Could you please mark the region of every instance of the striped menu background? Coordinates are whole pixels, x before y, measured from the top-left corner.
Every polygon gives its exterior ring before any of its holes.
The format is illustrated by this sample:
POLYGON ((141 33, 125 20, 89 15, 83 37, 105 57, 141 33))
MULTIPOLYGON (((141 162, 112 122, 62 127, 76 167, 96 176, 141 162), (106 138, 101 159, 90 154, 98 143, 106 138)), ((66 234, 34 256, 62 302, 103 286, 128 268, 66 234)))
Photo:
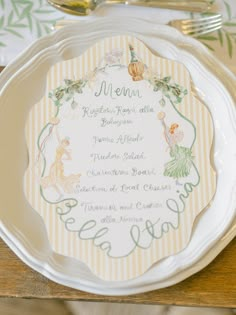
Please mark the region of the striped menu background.
POLYGON ((25 131, 30 157, 29 166, 25 176, 25 193, 30 204, 43 217, 47 230, 49 240, 53 250, 60 254, 78 259, 86 263, 97 276, 105 280, 118 281, 130 279, 141 275, 157 261, 163 258, 177 253, 187 246, 190 239, 194 221, 197 215, 208 206, 214 194, 216 186, 216 175, 211 165, 211 149, 213 138, 213 127, 211 117, 206 107, 190 93, 191 89, 191 80, 188 72, 182 64, 160 58, 152 54, 144 44, 137 39, 127 36, 117 36, 112 38, 107 38, 88 49, 84 55, 56 64, 49 70, 45 95, 40 102, 33 107, 29 115, 25 131), (65 78, 76 80, 82 78, 96 67, 105 54, 116 48, 124 50, 122 61, 129 65, 130 57, 128 43, 133 45, 137 54, 148 67, 159 73, 161 77, 171 76, 173 81, 187 88, 189 92, 184 98, 178 109, 184 116, 192 121, 196 127, 197 138, 193 148, 194 161, 200 174, 200 184, 190 195, 186 202, 185 212, 181 216, 181 224, 178 230, 172 229, 159 240, 153 241, 152 245, 148 250, 136 249, 129 257, 118 259, 110 258, 100 249, 93 246, 92 241, 83 241, 78 238, 77 234, 66 230, 55 210, 56 206, 46 203, 41 197, 39 191, 39 170, 36 162, 38 154, 37 143, 38 135, 47 122, 55 115, 55 107, 53 103, 48 97, 48 92, 62 84, 65 78))

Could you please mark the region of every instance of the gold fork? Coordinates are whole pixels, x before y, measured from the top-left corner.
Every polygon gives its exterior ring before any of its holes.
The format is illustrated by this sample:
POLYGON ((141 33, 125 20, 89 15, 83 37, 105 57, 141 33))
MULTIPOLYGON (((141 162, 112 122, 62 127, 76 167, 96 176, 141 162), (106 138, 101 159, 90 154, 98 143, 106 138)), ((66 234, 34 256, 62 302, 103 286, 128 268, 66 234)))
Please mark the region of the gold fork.
POLYGON ((176 28, 182 32, 183 34, 195 37, 219 30, 222 26, 223 22, 222 15, 220 14, 213 14, 208 16, 200 18, 194 19, 187 19, 173 20, 168 23, 170 25, 176 28))

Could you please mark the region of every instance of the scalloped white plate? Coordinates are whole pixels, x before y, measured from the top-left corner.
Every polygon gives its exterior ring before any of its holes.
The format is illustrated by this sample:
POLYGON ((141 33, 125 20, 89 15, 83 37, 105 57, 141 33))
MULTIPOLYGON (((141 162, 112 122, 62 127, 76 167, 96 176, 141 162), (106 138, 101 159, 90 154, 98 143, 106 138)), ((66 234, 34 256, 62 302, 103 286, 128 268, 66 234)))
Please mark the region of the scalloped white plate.
MULTIPOLYGON (((0 94, 0 123, 2 130, 0 137, 0 145, 5 148, 0 158, 1 186, 0 211, 1 221, 0 234, 10 247, 30 266, 56 282, 86 291, 101 294, 122 295, 148 291, 179 282, 203 267, 226 245, 226 239, 220 242, 221 246, 212 251, 211 255, 203 256, 217 244, 228 230, 235 216, 235 164, 236 151, 233 145, 236 139, 236 122, 235 103, 236 97, 234 89, 236 79, 216 59, 211 56, 203 46, 194 40, 185 37, 175 30, 169 27, 152 24, 136 19, 129 19, 120 26, 120 18, 106 19, 80 24, 78 28, 74 25, 61 30, 34 45, 4 71, 3 78, 11 78, 5 85, 0 94), (158 263, 142 276, 136 279, 123 282, 105 282, 95 277, 85 265, 80 262, 70 258, 60 256, 52 252, 49 246, 44 225, 38 214, 30 208, 24 197, 22 184, 24 171, 27 166, 27 151, 24 139, 24 123, 29 109, 43 95, 46 74, 50 66, 59 61, 68 59, 79 55, 98 39, 117 34, 130 34, 144 41, 151 50, 164 57, 183 62, 190 72, 195 86, 199 94, 211 111, 215 125, 215 133, 214 160, 218 176, 217 192, 211 207, 201 215, 197 223, 191 240, 187 248, 178 254, 167 258, 158 263), (224 77, 223 84, 216 76, 224 77), (196 264, 203 257, 205 263, 196 264), (196 58, 191 52, 195 50, 196 58)), ((227 241, 233 238, 235 230, 230 231, 227 241)), ((0 87, 3 82, 0 75, 0 87)))

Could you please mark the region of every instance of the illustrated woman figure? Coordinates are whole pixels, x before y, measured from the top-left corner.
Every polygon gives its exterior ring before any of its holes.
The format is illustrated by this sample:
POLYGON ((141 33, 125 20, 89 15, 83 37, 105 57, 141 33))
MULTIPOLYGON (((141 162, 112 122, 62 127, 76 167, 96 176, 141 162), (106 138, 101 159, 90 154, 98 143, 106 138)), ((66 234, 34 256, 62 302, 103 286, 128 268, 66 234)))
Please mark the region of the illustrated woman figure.
POLYGON ((176 122, 169 127, 165 124, 165 112, 158 112, 158 118, 161 122, 164 130, 164 136, 170 150, 170 154, 171 160, 165 164, 164 176, 172 177, 176 180, 176 184, 180 184, 178 180, 189 175, 191 169, 193 158, 191 149, 186 147, 180 146, 179 143, 183 140, 184 136, 183 131, 179 130, 179 126, 176 122))
POLYGON ((52 187, 59 194, 58 201, 63 197, 63 193, 74 193, 74 185, 79 183, 81 174, 73 174, 66 176, 64 174, 64 167, 63 160, 72 160, 70 152, 68 150, 70 143, 69 138, 60 139, 59 135, 56 128, 56 134, 58 142, 59 143, 56 149, 54 161, 50 167, 49 175, 41 178, 41 184, 43 189, 48 189, 46 188, 52 187))

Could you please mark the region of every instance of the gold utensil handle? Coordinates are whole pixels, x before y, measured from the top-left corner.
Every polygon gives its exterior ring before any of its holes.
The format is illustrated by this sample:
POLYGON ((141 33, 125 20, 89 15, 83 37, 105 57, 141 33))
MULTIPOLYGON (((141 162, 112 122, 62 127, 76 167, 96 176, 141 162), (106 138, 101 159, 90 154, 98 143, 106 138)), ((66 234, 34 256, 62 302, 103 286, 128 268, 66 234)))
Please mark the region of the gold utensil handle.
MULTIPOLYGON (((179 10, 194 12, 204 12, 209 10, 211 6, 209 1, 203 0, 195 0, 197 1, 191 0, 188 1, 178 0, 131 0, 124 2, 129 5, 133 5, 146 6, 162 8, 168 9, 179 10)), ((118 2, 120 0, 117 0, 117 4, 118 2)))
POLYGON ((88 15, 91 11, 95 10, 98 5, 103 4, 121 4, 130 5, 151 7, 155 7, 167 9, 179 10, 193 12, 205 12, 210 9, 211 5, 209 0, 66 0, 68 1, 62 0, 48 0, 49 3, 58 9, 62 11, 70 14, 79 15, 88 15))

